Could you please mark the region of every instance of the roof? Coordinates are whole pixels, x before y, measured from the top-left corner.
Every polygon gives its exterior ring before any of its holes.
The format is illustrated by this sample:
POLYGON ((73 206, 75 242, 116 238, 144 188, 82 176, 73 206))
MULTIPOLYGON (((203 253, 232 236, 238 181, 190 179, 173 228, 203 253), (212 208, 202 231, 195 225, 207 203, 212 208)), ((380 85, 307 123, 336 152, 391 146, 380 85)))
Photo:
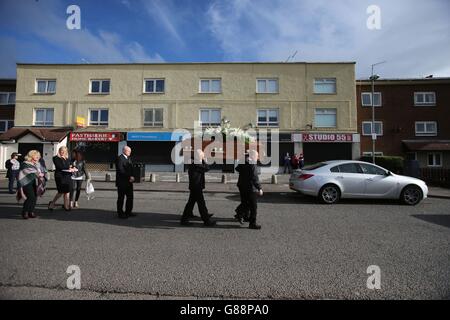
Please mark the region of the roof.
MULTIPOLYGON (((418 84, 441 83, 450 83, 450 77, 434 77, 430 78, 380 78, 375 81, 375 85, 390 85, 411 84, 418 84)), ((369 79, 365 78, 363 79, 357 79, 356 82, 357 85, 371 85, 372 82, 369 79)))
POLYGON ((280 61, 262 62, 239 61, 229 62, 220 61, 216 62, 152 62, 143 62, 121 63, 27 63, 17 62, 16 65, 21 67, 21 65, 25 66, 29 65, 30 66, 94 66, 99 65, 104 66, 113 65, 181 65, 210 64, 291 64, 289 65, 296 64, 356 64, 356 61, 339 61, 331 62, 333 61, 323 62, 286 62, 280 61))
POLYGON ((0 135, 0 141, 16 140, 28 134, 32 134, 42 141, 59 142, 65 137, 66 137, 71 128, 49 128, 27 127, 13 127, 6 132, 0 135))
POLYGON ((450 140, 402 140, 403 143, 409 151, 450 151, 450 140))

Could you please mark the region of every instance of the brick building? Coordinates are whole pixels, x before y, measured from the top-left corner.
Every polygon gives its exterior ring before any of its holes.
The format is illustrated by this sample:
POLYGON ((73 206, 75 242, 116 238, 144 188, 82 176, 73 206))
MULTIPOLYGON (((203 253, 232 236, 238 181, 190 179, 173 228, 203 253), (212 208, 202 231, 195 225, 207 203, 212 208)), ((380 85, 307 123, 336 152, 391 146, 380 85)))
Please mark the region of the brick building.
MULTIPOLYGON (((375 82, 374 98, 375 110, 375 130, 377 135, 375 155, 394 156, 401 156, 407 159, 415 159, 419 161, 421 167, 435 167, 450 168, 450 78, 423 78, 421 79, 380 79, 375 82)), ((371 91, 371 82, 366 80, 358 80, 356 87, 358 124, 361 135, 361 155, 372 156, 372 143, 371 132, 372 128, 371 91)))

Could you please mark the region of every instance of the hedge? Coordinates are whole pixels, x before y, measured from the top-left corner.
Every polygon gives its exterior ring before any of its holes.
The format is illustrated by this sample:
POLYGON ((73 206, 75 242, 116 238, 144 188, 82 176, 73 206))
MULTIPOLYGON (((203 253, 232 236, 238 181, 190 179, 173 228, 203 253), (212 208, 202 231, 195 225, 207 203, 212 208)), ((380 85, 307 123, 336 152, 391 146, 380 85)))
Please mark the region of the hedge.
MULTIPOLYGON (((375 164, 380 166, 395 173, 401 173, 403 172, 404 164, 404 159, 403 157, 395 156, 376 156, 375 159, 375 164)), ((372 157, 370 156, 364 156, 360 158, 360 161, 364 161, 367 162, 372 163, 372 157)))

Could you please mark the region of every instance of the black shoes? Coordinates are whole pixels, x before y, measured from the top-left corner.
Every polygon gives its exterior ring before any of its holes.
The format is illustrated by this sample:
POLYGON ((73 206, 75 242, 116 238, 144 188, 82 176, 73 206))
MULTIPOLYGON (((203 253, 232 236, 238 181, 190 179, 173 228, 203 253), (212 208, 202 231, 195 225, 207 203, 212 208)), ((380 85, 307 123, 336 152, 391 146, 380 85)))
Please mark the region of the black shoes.
POLYGON ((217 226, 215 225, 217 224, 216 221, 210 220, 208 220, 204 222, 204 226, 209 227, 217 226))
POLYGON ((124 213, 119 213, 118 216, 119 219, 127 219, 128 217, 128 215, 124 213))
POLYGON ((135 217, 138 215, 135 213, 130 213, 126 214, 128 217, 135 217))
POLYGON ((249 229, 253 229, 257 230, 261 229, 261 225, 259 225, 255 223, 250 223, 249 225, 249 229))

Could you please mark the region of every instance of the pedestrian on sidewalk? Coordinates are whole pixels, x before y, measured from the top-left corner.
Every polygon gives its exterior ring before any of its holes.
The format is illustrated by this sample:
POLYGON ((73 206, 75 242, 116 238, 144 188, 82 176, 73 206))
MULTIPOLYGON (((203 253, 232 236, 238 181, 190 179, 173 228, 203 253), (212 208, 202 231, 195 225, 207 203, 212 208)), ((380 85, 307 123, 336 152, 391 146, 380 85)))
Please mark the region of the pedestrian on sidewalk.
POLYGON ((236 209, 237 215, 237 219, 241 224, 244 217, 240 214, 248 211, 250 212, 249 221, 249 229, 261 229, 261 226, 256 223, 257 211, 257 195, 262 196, 263 192, 261 184, 258 177, 259 173, 257 162, 259 154, 256 150, 250 150, 249 152, 248 161, 244 164, 239 164, 235 170, 239 172, 239 176, 237 185, 239 189, 241 198, 241 203, 236 209))
POLYGON ((190 192, 188 201, 184 209, 181 219, 180 223, 183 225, 190 225, 189 219, 193 217, 193 209, 196 203, 197 203, 201 218, 205 226, 215 226, 216 222, 211 219, 212 214, 209 214, 206 205, 203 193, 205 186, 205 173, 210 169, 206 162, 204 153, 201 149, 197 149, 194 155, 194 160, 192 164, 190 164, 188 172, 189 176, 189 188, 190 192))
POLYGON ((53 199, 53 200, 49 202, 48 207, 49 210, 53 210, 55 208, 57 200, 63 195, 64 202, 63 207, 65 211, 70 211, 70 194, 72 187, 72 182, 71 177, 73 172, 77 171, 77 169, 72 167, 70 160, 68 156, 68 148, 65 146, 61 146, 58 151, 57 155, 53 157, 53 162, 55 166, 55 173, 54 175, 57 188, 57 193, 53 199))
POLYGON ((300 158, 299 154, 294 154, 294 156, 292 158, 292 169, 295 170, 299 169, 299 164, 300 158))
POLYGON ((80 196, 82 184, 84 179, 86 179, 86 184, 89 184, 91 177, 89 172, 86 168, 86 164, 83 153, 79 150, 75 150, 71 153, 73 154, 72 161, 72 166, 78 170, 72 174, 71 178, 73 183, 72 189, 70 195, 70 204, 71 208, 79 208, 78 201, 80 196))
POLYGON ((9 181, 8 187, 10 195, 15 193, 14 188, 14 183, 16 183, 16 191, 19 187, 18 186, 18 177, 20 169, 20 163, 17 158, 21 155, 16 152, 12 152, 10 160, 9 158, 5 163, 5 167, 7 170, 6 178, 7 177, 9 181))
POLYGON ((302 169, 304 167, 305 163, 304 157, 302 152, 299 157, 299 169, 302 169))
POLYGON ((19 175, 19 186, 17 194, 17 200, 24 199, 22 211, 22 217, 25 219, 32 218, 36 218, 35 209, 37 197, 42 195, 45 191, 44 184, 44 177, 45 173, 41 171, 39 163, 40 153, 36 150, 30 150, 27 155, 24 162, 21 165, 19 175))
POLYGON ((291 159, 291 155, 290 157, 289 153, 285 153, 287 154, 285 155, 283 160, 284 164, 284 171, 283 173, 285 174, 287 170, 289 174, 290 173, 292 172, 291 159))
POLYGON ((130 158, 132 150, 129 146, 124 146, 121 155, 117 157, 116 162, 116 185, 118 193, 117 208, 118 217, 121 219, 125 219, 129 217, 133 217, 137 215, 132 212, 133 206, 134 193, 133 186, 135 179, 133 175, 133 170, 131 158, 130 158), (125 211, 123 211, 123 207, 125 198, 126 197, 125 211))

